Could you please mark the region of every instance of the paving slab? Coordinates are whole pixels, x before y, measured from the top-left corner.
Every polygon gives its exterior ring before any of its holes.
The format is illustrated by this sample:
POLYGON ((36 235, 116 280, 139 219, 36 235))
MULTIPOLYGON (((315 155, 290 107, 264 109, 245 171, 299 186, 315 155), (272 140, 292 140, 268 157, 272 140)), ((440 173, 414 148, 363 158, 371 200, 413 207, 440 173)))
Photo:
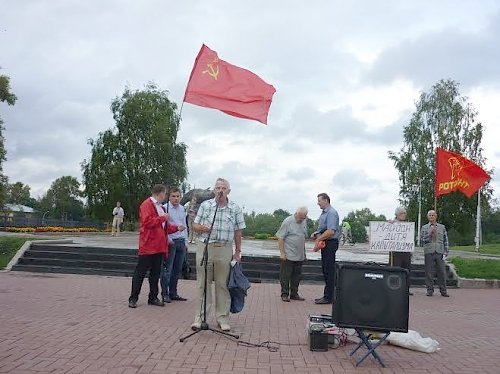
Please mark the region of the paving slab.
MULTIPOLYGON (((209 331, 202 331, 180 344, 179 338, 189 333, 195 310, 196 281, 180 280, 179 291, 188 301, 168 304, 163 308, 147 305, 148 283, 144 284, 137 309, 127 308, 127 300, 131 284, 130 278, 72 275, 38 274, 2 271, 0 275, 0 373, 277 373, 497 373, 500 362, 500 290, 478 290, 462 289, 450 290, 451 298, 438 296, 426 297, 423 289, 416 289, 410 298, 409 327, 425 337, 436 339, 440 344, 440 351, 431 354, 418 352, 386 344, 376 350, 385 361, 385 369, 370 357, 357 368, 349 354, 355 345, 351 344, 324 352, 313 352, 309 350, 306 328, 309 314, 329 314, 332 306, 315 304, 312 300, 322 294, 322 285, 300 285, 300 292, 306 301, 281 302, 279 284, 252 284, 242 313, 232 315, 230 320, 233 331, 241 335, 240 340, 229 339, 209 331), (272 340, 278 349, 272 352, 268 348, 250 346, 242 342, 257 344, 272 340)), ((209 316, 208 323, 215 328, 213 317, 209 316)))

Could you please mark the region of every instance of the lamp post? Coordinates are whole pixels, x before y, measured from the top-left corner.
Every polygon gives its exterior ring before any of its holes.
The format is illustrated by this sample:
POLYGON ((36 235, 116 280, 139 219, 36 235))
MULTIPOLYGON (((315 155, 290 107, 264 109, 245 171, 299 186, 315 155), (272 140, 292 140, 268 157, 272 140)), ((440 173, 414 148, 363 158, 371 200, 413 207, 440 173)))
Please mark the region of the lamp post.
POLYGON ((417 185, 412 185, 411 187, 411 191, 414 192, 418 192, 418 220, 417 226, 418 224, 417 231, 417 246, 420 247, 421 243, 420 234, 421 236, 421 180, 419 180, 419 184, 417 185))
POLYGON ((42 223, 41 221, 42 226, 46 224, 44 222, 45 220, 45 215, 51 211, 47 211, 43 214, 42 219, 42 223))

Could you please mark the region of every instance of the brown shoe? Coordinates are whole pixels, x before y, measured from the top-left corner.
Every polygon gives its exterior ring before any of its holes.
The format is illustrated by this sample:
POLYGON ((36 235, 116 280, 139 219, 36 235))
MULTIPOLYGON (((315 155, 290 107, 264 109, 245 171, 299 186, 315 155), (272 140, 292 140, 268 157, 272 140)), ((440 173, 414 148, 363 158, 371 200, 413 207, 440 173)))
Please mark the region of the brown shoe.
POLYGON ((297 295, 292 295, 290 296, 290 300, 304 301, 306 299, 300 296, 301 295, 295 294, 297 295))

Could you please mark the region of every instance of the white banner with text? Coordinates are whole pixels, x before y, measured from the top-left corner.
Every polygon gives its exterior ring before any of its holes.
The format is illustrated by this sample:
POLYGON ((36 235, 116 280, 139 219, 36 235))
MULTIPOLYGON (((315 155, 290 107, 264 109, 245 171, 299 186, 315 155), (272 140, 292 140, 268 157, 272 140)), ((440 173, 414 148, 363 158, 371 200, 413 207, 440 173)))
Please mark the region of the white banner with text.
POLYGON ((396 221, 392 222, 384 221, 369 221, 369 251, 378 252, 387 252, 391 251, 402 252, 413 252, 415 245, 414 241, 415 235, 415 226, 414 222, 406 222, 396 221))

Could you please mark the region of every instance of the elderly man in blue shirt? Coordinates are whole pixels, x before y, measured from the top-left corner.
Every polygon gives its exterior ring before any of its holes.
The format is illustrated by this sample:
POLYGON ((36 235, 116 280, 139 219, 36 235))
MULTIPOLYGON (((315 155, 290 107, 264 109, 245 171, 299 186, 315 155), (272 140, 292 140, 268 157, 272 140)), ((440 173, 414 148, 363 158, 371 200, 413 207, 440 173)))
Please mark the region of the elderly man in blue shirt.
POLYGON ((314 300, 316 304, 332 304, 334 295, 335 269, 336 254, 339 244, 339 216, 336 210, 330 204, 330 197, 325 193, 321 193, 317 195, 318 201, 318 205, 322 210, 319 220, 318 229, 312 235, 315 241, 314 251, 321 250, 322 270, 325 284, 323 297, 314 300), (320 242, 325 242, 325 247, 321 249, 320 242))

